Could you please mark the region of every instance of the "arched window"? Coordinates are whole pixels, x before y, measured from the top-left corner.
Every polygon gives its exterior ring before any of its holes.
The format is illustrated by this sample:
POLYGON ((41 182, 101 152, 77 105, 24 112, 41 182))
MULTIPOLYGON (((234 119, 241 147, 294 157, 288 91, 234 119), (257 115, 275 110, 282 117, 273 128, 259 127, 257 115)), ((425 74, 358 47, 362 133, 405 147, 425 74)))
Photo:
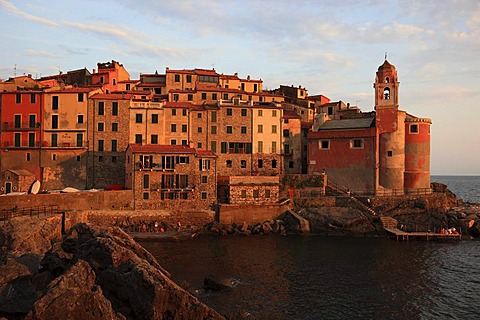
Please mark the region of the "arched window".
POLYGON ((389 83, 389 77, 386 77, 385 79, 385 83, 389 83))
POLYGON ((385 100, 389 100, 390 98, 390 90, 388 87, 384 89, 383 95, 385 100))

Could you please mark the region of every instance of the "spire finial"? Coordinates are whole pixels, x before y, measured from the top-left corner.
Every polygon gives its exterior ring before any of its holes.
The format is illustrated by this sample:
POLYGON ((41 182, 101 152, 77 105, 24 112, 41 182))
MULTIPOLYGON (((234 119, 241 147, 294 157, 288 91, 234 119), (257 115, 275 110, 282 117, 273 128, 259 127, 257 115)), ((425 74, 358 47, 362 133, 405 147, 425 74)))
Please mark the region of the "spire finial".
POLYGON ((387 60, 387 52, 385 52, 385 60, 387 60))

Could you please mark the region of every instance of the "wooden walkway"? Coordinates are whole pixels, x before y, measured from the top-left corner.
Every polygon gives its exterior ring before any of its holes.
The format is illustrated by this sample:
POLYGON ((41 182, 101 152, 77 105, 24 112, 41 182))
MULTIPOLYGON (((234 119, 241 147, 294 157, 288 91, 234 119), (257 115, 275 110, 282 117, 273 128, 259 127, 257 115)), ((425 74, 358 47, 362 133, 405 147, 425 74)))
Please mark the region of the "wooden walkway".
POLYGON ((397 228, 397 220, 391 217, 380 217, 382 223, 385 230, 390 234, 396 237, 397 241, 401 240, 405 241, 409 241, 410 237, 416 238, 420 238, 428 240, 433 239, 453 239, 460 240, 462 235, 460 234, 448 234, 425 232, 406 232, 397 228))

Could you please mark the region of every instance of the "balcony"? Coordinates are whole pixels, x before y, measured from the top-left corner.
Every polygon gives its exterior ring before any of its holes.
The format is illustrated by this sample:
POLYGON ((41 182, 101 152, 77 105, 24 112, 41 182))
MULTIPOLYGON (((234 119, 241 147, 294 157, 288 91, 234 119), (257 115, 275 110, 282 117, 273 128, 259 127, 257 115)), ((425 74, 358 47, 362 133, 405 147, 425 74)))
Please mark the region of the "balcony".
POLYGON ((58 142, 57 144, 53 145, 52 146, 51 142, 45 141, 44 140, 41 144, 43 148, 65 149, 82 148, 87 148, 87 141, 81 141, 81 145, 76 142, 58 142))
POLYGON ((22 140, 20 143, 20 145, 14 145, 16 144, 12 141, 3 141, 2 146, 4 148, 12 148, 19 149, 21 148, 26 149, 30 149, 35 148, 33 149, 41 148, 42 146, 42 142, 38 141, 36 141, 30 144, 28 140, 22 140))
POLYGON ((37 122, 31 125, 27 123, 25 125, 24 123, 20 124, 16 124, 13 122, 3 122, 1 127, 1 131, 36 131, 40 130, 41 123, 37 122))

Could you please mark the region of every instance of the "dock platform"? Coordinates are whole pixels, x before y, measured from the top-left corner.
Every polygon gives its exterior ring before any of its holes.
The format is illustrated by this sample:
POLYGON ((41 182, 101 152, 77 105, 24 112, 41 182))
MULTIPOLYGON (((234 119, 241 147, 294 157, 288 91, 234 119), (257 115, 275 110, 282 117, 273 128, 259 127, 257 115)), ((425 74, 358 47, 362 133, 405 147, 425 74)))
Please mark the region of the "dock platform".
POLYGON ((448 239, 461 240, 462 235, 458 233, 454 234, 437 233, 427 232, 408 232, 401 230, 397 228, 397 220, 391 217, 380 217, 383 226, 385 230, 391 235, 395 236, 397 241, 401 240, 408 241, 412 238, 417 238, 429 240, 434 239, 448 239))

